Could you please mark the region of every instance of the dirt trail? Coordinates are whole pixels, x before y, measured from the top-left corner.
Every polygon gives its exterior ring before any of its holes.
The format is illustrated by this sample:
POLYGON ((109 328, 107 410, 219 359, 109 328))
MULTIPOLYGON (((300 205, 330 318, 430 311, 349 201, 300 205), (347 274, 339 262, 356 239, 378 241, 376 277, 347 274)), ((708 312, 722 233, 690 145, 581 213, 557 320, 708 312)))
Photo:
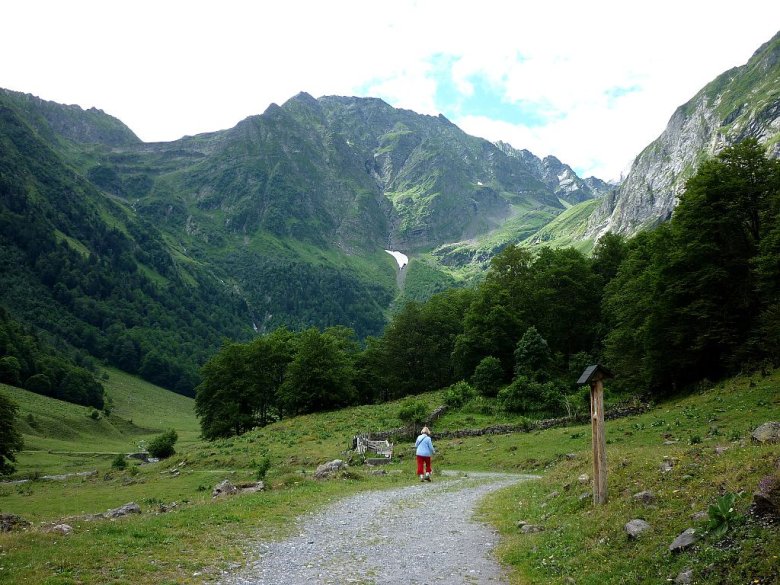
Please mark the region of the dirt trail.
POLYGON ((298 535, 279 542, 258 544, 252 551, 247 567, 235 574, 225 574, 220 582, 224 585, 281 585, 337 584, 408 585, 437 584, 499 584, 507 582, 503 571, 491 553, 499 538, 490 528, 471 519, 476 505, 486 494, 534 476, 482 473, 448 477, 392 490, 367 492, 343 500, 318 513, 297 519, 298 535))

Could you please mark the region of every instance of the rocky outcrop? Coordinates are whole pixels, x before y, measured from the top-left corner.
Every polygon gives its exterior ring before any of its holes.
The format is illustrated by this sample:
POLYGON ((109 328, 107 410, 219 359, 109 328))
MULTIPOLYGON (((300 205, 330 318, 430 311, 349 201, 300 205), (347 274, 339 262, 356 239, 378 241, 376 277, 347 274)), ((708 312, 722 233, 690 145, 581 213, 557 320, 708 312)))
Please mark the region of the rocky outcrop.
POLYGON ((601 204, 590 217, 586 237, 596 239, 607 232, 630 235, 669 219, 684 189, 685 183, 695 172, 702 161, 720 152, 723 148, 751 137, 766 145, 769 156, 780 157, 780 90, 780 32, 771 41, 762 46, 744 66, 727 71, 705 87, 689 102, 677 109, 664 132, 636 158, 627 177, 613 195, 604 198, 601 204))

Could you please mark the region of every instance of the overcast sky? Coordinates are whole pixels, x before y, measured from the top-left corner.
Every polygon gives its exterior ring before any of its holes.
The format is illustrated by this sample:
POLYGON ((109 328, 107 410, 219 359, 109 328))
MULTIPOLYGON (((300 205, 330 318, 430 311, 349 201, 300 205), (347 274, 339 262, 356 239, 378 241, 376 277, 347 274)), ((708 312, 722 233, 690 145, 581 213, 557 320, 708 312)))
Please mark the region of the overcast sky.
POLYGON ((744 64, 756 49, 780 30, 780 2, 773 0, 656 0, 652 2, 611 1, 373 0, 184 1, 172 0, 2 0, 0 15, 0 86, 62 103, 99 108, 125 122, 143 141, 169 141, 184 136, 231 127, 247 116, 263 113, 270 103, 282 103, 300 91, 321 95, 379 96, 392 105, 427 114, 442 114, 470 134, 528 149, 538 156, 554 155, 583 175, 616 180, 641 150, 661 133, 673 112, 722 71, 744 64))

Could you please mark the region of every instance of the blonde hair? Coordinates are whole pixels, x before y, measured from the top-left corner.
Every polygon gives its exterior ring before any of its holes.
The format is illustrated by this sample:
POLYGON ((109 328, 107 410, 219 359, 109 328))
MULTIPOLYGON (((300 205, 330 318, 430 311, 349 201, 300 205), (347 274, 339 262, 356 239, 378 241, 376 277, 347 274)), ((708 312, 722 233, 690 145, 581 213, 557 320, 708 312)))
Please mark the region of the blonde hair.
POLYGON ((429 428, 426 426, 422 428, 421 433, 422 434, 430 435, 431 434, 429 428))

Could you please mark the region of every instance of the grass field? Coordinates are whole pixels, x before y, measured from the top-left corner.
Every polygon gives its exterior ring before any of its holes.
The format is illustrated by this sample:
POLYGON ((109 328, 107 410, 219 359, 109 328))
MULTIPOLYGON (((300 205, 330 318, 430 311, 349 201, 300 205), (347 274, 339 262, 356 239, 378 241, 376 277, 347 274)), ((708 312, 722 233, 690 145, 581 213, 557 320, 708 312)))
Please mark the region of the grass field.
MULTIPOLYGON (((26 484, 0 484, 0 512, 18 514, 33 524, 29 530, 0 534, 0 583, 86 584, 111 583, 206 583, 243 561, 242 539, 276 539, 294 530, 293 518, 357 491, 414 483, 411 444, 398 444, 386 476, 373 476, 366 468, 353 466, 337 480, 315 481, 311 474, 319 463, 345 457, 354 433, 397 427, 399 403, 359 407, 285 420, 242 436, 207 443, 197 440, 198 428, 191 401, 112 371, 106 385, 114 407, 110 416, 92 419, 91 410, 45 399, 3 386, 19 404, 24 422, 30 413, 37 428, 23 422, 28 449, 19 455, 19 474, 39 478, 26 484), (112 470, 113 453, 129 451, 167 428, 175 428, 181 437, 175 457, 158 463, 112 470), (254 480, 262 458, 271 460, 266 492, 212 501, 210 489, 225 477, 237 482, 254 480), (89 521, 78 516, 102 512, 134 500, 144 513, 113 521, 89 521), (61 481, 41 481, 42 473, 93 470, 98 474, 61 481), (68 536, 46 532, 46 526, 65 520, 75 530, 68 536), (172 510, 162 514, 160 506, 176 503, 172 510)), ((776 471, 780 447, 752 445, 749 431, 767 420, 780 420, 780 371, 768 377, 740 378, 657 406, 646 414, 608 422, 609 504, 595 508, 584 494, 591 489, 577 478, 591 471, 589 426, 556 428, 545 431, 436 441, 435 470, 495 470, 538 473, 542 478, 499 492, 485 501, 479 514, 501 533, 500 559, 512 569, 511 583, 659 583, 690 567, 699 583, 772 583, 780 579, 778 526, 755 523, 747 513, 758 479, 776 471), (736 493, 735 520, 723 540, 705 534, 695 549, 675 556, 668 552, 669 543, 688 526, 705 533, 706 521, 692 519, 692 514, 705 510, 723 493, 736 493), (636 541, 628 540, 622 527, 633 518, 644 518, 653 528, 636 541), (633 494, 643 490, 655 491, 657 501, 649 506, 634 501, 633 494), (521 534, 516 525, 519 519, 545 527, 539 534, 521 534), (660 471, 663 462, 671 462, 671 472, 660 471)), ((434 432, 464 424, 477 427, 494 418, 453 411, 434 426, 434 432)), ((420 396, 431 409, 441 404, 441 392, 420 396)))

